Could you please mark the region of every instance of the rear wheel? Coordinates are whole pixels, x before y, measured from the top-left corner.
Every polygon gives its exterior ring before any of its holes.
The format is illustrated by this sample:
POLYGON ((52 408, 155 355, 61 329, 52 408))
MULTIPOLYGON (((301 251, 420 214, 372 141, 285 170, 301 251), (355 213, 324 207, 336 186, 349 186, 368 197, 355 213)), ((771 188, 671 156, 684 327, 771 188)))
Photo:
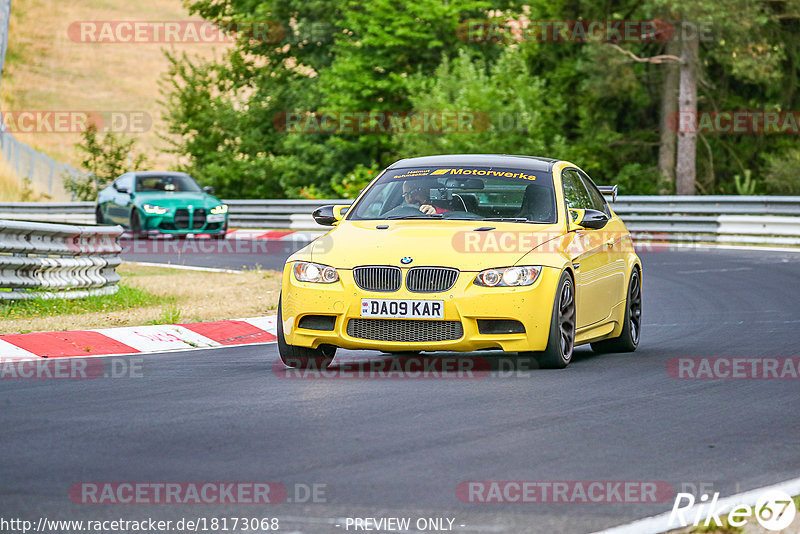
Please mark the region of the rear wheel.
POLYGON ((638 346, 641 330, 642 297, 641 294, 641 276, 638 268, 634 267, 630 278, 625 308, 624 325, 620 336, 613 338, 591 343, 591 346, 594 351, 599 353, 618 352, 634 352, 638 346))
POLYGON ((277 341, 280 358, 286 367, 301 368, 326 369, 331 363, 336 352, 336 347, 329 345, 321 345, 316 349, 291 345, 286 342, 283 328, 282 313, 282 302, 279 297, 277 321, 277 341))
POLYGON ((539 367, 547 369, 563 369, 569 364, 572 358, 574 347, 576 316, 574 283, 569 273, 563 272, 555 296, 547 346, 544 351, 520 353, 520 356, 535 359, 539 367))

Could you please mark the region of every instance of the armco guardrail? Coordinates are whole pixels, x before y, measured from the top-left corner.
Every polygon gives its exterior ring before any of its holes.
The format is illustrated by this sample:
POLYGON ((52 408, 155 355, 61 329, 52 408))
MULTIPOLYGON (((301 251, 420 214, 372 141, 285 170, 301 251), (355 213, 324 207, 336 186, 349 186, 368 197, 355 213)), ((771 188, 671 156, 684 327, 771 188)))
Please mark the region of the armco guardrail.
POLYGON ((297 230, 317 230, 326 228, 316 224, 311 216, 312 211, 323 204, 350 204, 352 200, 324 200, 293 199, 291 200, 223 200, 229 207, 229 228, 287 228, 297 230))
POLYGON ((94 212, 95 208, 95 202, 8 202, 0 203, 0 219, 21 220, 28 221, 54 223, 81 224, 94 224, 95 220, 94 212))
MULTIPOLYGON (((619 196, 612 207, 624 219, 629 229, 641 239, 768 244, 800 245, 800 197, 754 196, 619 196)), ((325 230, 313 221, 310 213, 317 207, 324 204, 349 204, 351 200, 224 200, 230 207, 230 228, 285 228, 297 230, 325 230)), ((90 202, 67 203, 0 203, 0 218, 7 218, 59 222, 90 223, 94 221, 94 204, 90 202)))
POLYGON ((0 300, 18 300, 34 298, 78 298, 87 296, 111 294, 117 291, 120 278, 115 269, 121 263, 119 239, 123 229, 119 226, 77 226, 17 221, 0 220, 0 300))
POLYGON ((672 241, 794 245, 800 245, 800 196, 619 196, 613 206, 614 211, 623 218, 629 230, 639 238, 672 241))

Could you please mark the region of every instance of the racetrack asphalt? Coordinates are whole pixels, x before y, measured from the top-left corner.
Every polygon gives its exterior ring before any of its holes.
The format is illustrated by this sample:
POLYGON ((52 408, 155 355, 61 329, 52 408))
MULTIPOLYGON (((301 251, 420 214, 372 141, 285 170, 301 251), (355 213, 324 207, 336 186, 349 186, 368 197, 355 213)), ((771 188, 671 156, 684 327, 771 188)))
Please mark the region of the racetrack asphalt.
MULTIPOLYGON (((344 532, 345 517, 451 517, 458 532, 590 532, 672 509, 672 499, 657 503, 534 503, 492 504, 459 502, 455 491, 464 481, 665 481, 677 491, 702 484, 725 496, 800 476, 800 383, 796 380, 678 380, 667 375, 667 363, 672 357, 800 357, 798 329, 800 322, 800 255, 792 253, 713 250, 676 250, 640 253, 644 266, 644 329, 637 353, 596 355, 587 348, 578 348, 575 361, 566 370, 505 373, 497 369, 477 379, 281 379, 276 344, 118 358, 142 363, 141 377, 91 380, 0 380, 0 510, 3 517, 66 519, 117 519, 243 516, 280 518, 282 532, 344 532), (295 484, 324 484, 323 502, 258 505, 93 505, 73 503, 67 494, 71 484, 90 481, 132 482, 275 481, 286 485, 292 500, 295 484)), ((341 356, 375 359, 388 358, 377 353, 340 351, 341 356)), ((493 361, 500 355, 480 353, 493 361)))
POLYGON ((122 239, 120 243, 122 248, 121 258, 125 261, 155 263, 227 269, 249 269, 260 268, 280 271, 289 255, 306 245, 308 241, 300 238, 283 240, 235 239, 218 240, 203 238, 182 240, 164 239, 122 239))

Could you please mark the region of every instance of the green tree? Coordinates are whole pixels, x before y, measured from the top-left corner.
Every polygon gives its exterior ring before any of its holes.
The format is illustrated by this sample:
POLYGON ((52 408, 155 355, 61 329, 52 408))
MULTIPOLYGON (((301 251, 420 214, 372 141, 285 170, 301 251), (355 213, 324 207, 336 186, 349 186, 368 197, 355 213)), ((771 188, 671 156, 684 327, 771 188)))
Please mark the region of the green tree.
POLYGON ((754 133, 735 135, 699 133, 679 140, 667 119, 678 107, 678 89, 682 73, 684 95, 692 95, 698 110, 793 110, 800 104, 797 90, 800 65, 800 0, 699 0, 689 3, 672 0, 537 0, 491 3, 475 0, 420 0, 404 5, 386 0, 358 3, 341 0, 194 0, 189 9, 209 20, 271 20, 281 22, 287 33, 280 42, 239 41, 219 62, 204 63, 173 56, 171 76, 165 89, 167 116, 183 168, 227 196, 258 197, 340 194, 341 184, 362 182, 365 169, 377 169, 402 156, 443 152, 517 152, 557 157, 578 162, 599 182, 620 184, 624 194, 672 192, 679 178, 682 193, 736 193, 736 178, 749 170, 756 191, 777 191, 777 181, 791 165, 793 140, 784 135, 754 133), (466 19, 486 19, 490 14, 501 23, 509 19, 548 20, 673 20, 676 38, 612 43, 491 41, 475 42, 460 39, 459 26, 466 19), (469 110, 490 116, 489 131, 416 134, 380 133, 287 133, 280 128, 282 112, 393 111, 426 110, 469 110), (680 59, 683 63, 653 62, 658 58, 680 59), (682 171, 675 179, 679 151, 682 171), (704 34, 692 36, 694 27, 704 34))
POLYGON ((397 157, 397 150, 388 134, 356 133, 287 133, 281 130, 280 117, 287 112, 411 110, 405 79, 416 72, 433 74, 443 54, 448 57, 469 44, 459 39, 456 29, 463 18, 486 16, 488 2, 481 0, 459 0, 447 3, 424 0, 405 6, 386 0, 358 4, 342 0, 290 1, 198 0, 188 4, 191 11, 214 21, 265 20, 280 22, 287 35, 277 44, 241 39, 220 62, 205 63, 182 56, 170 56, 171 67, 164 89, 164 102, 175 154, 186 157, 180 168, 196 176, 201 183, 212 185, 224 196, 253 197, 297 196, 314 185, 316 194, 335 194, 330 181, 342 182, 359 164, 368 167, 386 164, 397 157))
POLYGON ((471 127, 464 131, 455 125, 454 131, 442 134, 428 133, 398 133, 393 137, 400 151, 406 157, 422 155, 452 153, 505 153, 535 155, 565 154, 567 150, 563 121, 565 104, 560 91, 547 87, 548 79, 530 73, 526 60, 527 48, 518 47, 505 49, 493 65, 481 58, 474 58, 464 51, 451 62, 445 57, 434 76, 416 75, 409 80, 410 99, 416 111, 441 110, 467 113, 466 118, 472 118, 471 127))
POLYGON ((64 176, 64 188, 78 200, 95 200, 98 191, 106 186, 122 174, 128 171, 143 169, 148 163, 145 154, 136 154, 134 150, 136 139, 123 137, 110 132, 105 134, 102 138, 98 135, 98 127, 92 122, 82 134, 82 140, 75 145, 82 158, 81 167, 89 174, 74 177, 70 175, 64 176))

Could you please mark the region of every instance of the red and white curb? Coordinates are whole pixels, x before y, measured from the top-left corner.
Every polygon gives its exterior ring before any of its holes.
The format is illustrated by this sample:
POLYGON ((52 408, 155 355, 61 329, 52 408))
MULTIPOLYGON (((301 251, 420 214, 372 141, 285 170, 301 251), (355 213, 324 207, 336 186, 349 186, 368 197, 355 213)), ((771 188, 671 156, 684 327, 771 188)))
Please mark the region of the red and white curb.
POLYGON ((152 325, 92 330, 45 332, 6 335, 0 336, 0 362, 48 358, 120 355, 163 352, 276 342, 276 315, 243 319, 175 325, 152 325))
POLYGON ((244 229, 234 229, 227 232, 226 239, 264 240, 285 241, 310 241, 324 234, 328 230, 315 231, 317 230, 303 231, 296 231, 292 230, 286 231, 271 231, 244 229))
MULTIPOLYGON (((226 232, 226 239, 233 240, 256 240, 279 241, 312 241, 330 230, 275 230, 253 229, 231 229, 226 232)), ((175 239, 171 234, 153 234, 148 237, 153 240, 166 239, 175 239)), ((208 239, 212 237, 211 234, 199 233, 201 234, 187 234, 191 238, 198 239, 208 239)), ((128 232, 124 232, 121 237, 130 239, 132 235, 128 232)))

